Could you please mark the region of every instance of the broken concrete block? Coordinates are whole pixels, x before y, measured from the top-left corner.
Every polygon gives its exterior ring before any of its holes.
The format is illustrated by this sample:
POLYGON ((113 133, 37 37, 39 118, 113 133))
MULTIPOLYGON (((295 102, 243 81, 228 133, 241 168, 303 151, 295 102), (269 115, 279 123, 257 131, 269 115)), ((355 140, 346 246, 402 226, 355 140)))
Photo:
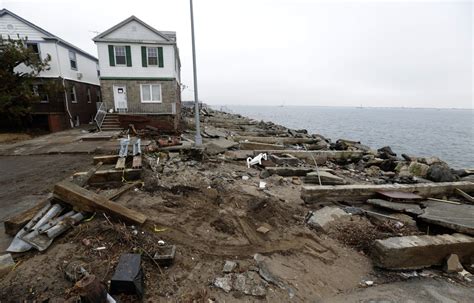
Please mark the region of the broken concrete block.
POLYGON ((282 145, 273 144, 261 143, 257 142, 243 141, 244 142, 240 142, 240 149, 243 150, 282 150, 286 148, 282 145))
POLYGON ((12 254, 7 254, 3 255, 0 255, 0 278, 1 278, 6 275, 14 268, 15 264, 15 263, 11 255, 12 254))
POLYGON ((234 147, 238 145, 236 142, 222 138, 212 140, 207 143, 204 144, 206 148, 206 153, 213 155, 225 152, 228 149, 234 147))
POLYGON ((235 280, 233 284, 234 290, 239 291, 245 294, 254 296, 261 297, 265 296, 266 294, 265 284, 257 273, 252 271, 248 271, 241 274, 235 275, 235 280))
POLYGON ((340 185, 345 184, 345 183, 344 179, 333 174, 329 172, 320 170, 319 172, 311 172, 307 173, 305 179, 303 180, 307 183, 314 183, 319 184, 319 180, 320 178, 322 184, 325 185, 340 185), (319 173, 319 178, 318 176, 319 173))
POLYGON ((306 176, 306 175, 314 170, 313 168, 301 167, 266 167, 266 170, 271 174, 275 174, 281 176, 306 176))
POLYGON ((284 154, 279 156, 271 154, 270 157, 272 161, 279 165, 287 165, 294 166, 298 165, 299 161, 299 159, 289 154, 284 154))
POLYGON ((458 255, 454 254, 451 254, 446 260, 446 262, 444 268, 445 272, 450 273, 458 272, 462 272, 464 269, 461 263, 460 263, 458 255))
POLYGON ((315 212, 313 212, 307 222, 311 226, 320 230, 327 231, 328 225, 336 220, 340 218, 345 217, 350 215, 343 210, 337 207, 327 206, 315 212))
POLYGON ((213 284, 216 287, 220 288, 226 292, 230 292, 232 289, 232 274, 228 274, 223 277, 218 277, 214 279, 213 284))
POLYGON ((234 271, 238 264, 234 261, 230 261, 226 260, 223 269, 224 274, 225 273, 230 273, 234 271))
POLYGON ((261 224, 263 225, 257 228, 257 232, 259 232, 263 234, 265 234, 269 232, 271 230, 271 226, 265 223, 263 224, 261 224))
POLYGON ((373 252, 374 261, 377 266, 388 269, 416 269, 443 264, 445 258, 451 254, 457 254, 461 261, 470 262, 470 258, 474 256, 474 238, 463 234, 452 234, 454 235, 445 234, 432 236, 428 235, 416 236, 394 237, 375 241, 373 252))
POLYGON ((472 235, 474 235, 474 205, 469 205, 467 204, 457 205, 429 201, 422 204, 426 207, 423 214, 417 217, 429 223, 438 225, 449 228, 456 231, 472 235))
POLYGON ((423 210, 421 208, 418 204, 410 203, 396 202, 392 202, 380 199, 368 199, 367 202, 369 204, 388 209, 401 212, 405 212, 411 214, 418 215, 423 214, 423 210))

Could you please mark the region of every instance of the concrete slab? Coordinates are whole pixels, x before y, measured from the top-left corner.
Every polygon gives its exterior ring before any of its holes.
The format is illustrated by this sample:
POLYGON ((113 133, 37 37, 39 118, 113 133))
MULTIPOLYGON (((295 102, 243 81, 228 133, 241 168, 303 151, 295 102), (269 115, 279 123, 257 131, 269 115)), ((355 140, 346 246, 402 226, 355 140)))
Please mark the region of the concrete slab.
POLYGON ((457 205, 447 203, 427 201, 422 203, 426 207, 423 214, 417 217, 426 222, 449 228, 456 231, 472 235, 474 235, 474 205, 463 204, 457 205))
POLYGON ((392 202, 380 199, 368 199, 367 202, 369 204, 388 209, 400 212, 403 212, 415 215, 419 215, 423 214, 423 210, 421 209, 420 205, 412 203, 392 202))
POLYGON ((436 235, 432 236, 428 235, 417 236, 395 237, 375 241, 374 247, 372 253, 376 265, 383 268, 397 270, 418 269, 435 265, 441 265, 450 254, 457 254, 462 262, 469 263, 474 254, 474 238, 463 234, 454 234, 452 235, 446 234, 444 235, 436 235))
POLYGON ((305 167, 266 167, 266 170, 271 174, 275 174, 281 176, 306 176, 306 175, 314 170, 313 168, 305 167))
POLYGON ((474 191, 474 182, 464 181, 459 182, 447 182, 435 183, 413 184, 389 184, 377 185, 371 184, 323 186, 303 186, 301 197, 307 203, 313 203, 323 201, 341 201, 346 200, 357 201, 364 201, 369 198, 375 197, 376 192, 383 190, 410 192, 426 197, 433 197, 453 194, 456 188, 469 192, 474 191))
POLYGON ((313 158, 320 165, 324 164, 327 160, 340 159, 346 159, 357 160, 362 158, 364 152, 358 151, 346 151, 324 150, 317 150, 313 151, 299 150, 283 149, 285 150, 269 149, 262 149, 258 150, 255 150, 255 154, 261 153, 276 154, 289 154, 297 158, 313 162, 313 158))
POLYGON ((322 170, 318 170, 318 172, 312 172, 308 173, 304 179, 305 184, 306 183, 312 183, 319 184, 319 180, 320 178, 322 184, 325 185, 342 185, 346 183, 344 179, 333 174, 327 171, 322 170))
POLYGON ((247 141, 243 141, 239 143, 240 149, 245 150, 259 150, 263 149, 276 150, 282 150, 286 148, 282 145, 272 144, 255 142, 247 141))

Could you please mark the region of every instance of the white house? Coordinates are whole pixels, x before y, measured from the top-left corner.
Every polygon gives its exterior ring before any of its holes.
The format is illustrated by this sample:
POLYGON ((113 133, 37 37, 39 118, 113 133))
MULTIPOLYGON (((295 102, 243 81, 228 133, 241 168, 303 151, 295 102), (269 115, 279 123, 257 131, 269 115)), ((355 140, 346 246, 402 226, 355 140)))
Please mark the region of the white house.
POLYGON ((92 40, 97 44, 100 67, 100 82, 102 90, 103 104, 102 110, 109 112, 114 110, 116 119, 120 120, 120 124, 125 127, 132 122, 138 128, 148 125, 153 125, 162 129, 171 128, 175 130, 178 126, 181 99, 180 78, 180 63, 175 32, 157 30, 142 21, 134 16, 127 19, 98 35, 92 40))
MULTIPOLYGON (((50 55, 49 70, 40 73, 37 83, 33 88, 41 97, 41 101, 33 106, 33 120, 36 125, 47 126, 50 131, 55 131, 92 121, 96 111, 96 102, 101 101, 98 71, 98 59, 84 51, 6 9, 1 9, 0 14, 0 35, 5 39, 10 36, 12 39, 27 38, 27 47, 32 49, 43 59, 50 55), (45 84, 55 82, 64 88, 51 96, 44 89, 45 84)), ((25 70, 27 66, 18 66, 17 71, 25 70)))

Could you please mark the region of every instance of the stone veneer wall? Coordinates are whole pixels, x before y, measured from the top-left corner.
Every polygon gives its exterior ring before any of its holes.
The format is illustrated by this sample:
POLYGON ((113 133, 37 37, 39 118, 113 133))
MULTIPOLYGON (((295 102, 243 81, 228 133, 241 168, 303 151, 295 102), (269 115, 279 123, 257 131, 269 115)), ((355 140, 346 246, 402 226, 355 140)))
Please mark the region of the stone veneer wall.
POLYGON ((172 104, 176 103, 176 113, 179 114, 180 91, 176 80, 108 80, 100 79, 101 85, 102 99, 108 109, 114 108, 114 98, 113 85, 126 85, 127 93, 128 113, 172 113, 172 104), (141 103, 140 86, 142 84, 161 84, 162 102, 160 103, 141 103))

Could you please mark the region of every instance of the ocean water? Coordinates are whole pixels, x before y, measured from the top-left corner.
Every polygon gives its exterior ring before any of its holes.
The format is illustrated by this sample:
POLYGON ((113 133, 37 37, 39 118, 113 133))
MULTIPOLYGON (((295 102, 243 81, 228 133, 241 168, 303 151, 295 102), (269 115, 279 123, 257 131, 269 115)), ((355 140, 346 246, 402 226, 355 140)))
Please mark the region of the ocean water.
POLYGON ((425 109, 391 108, 372 108, 289 106, 227 106, 215 106, 216 109, 222 109, 233 113, 237 113, 258 120, 269 121, 295 129, 306 129, 311 133, 317 133, 329 138, 334 142, 340 138, 358 141, 375 149, 388 145, 399 155, 403 153, 416 156, 437 156, 455 168, 474 168, 474 110, 466 109, 425 109))

